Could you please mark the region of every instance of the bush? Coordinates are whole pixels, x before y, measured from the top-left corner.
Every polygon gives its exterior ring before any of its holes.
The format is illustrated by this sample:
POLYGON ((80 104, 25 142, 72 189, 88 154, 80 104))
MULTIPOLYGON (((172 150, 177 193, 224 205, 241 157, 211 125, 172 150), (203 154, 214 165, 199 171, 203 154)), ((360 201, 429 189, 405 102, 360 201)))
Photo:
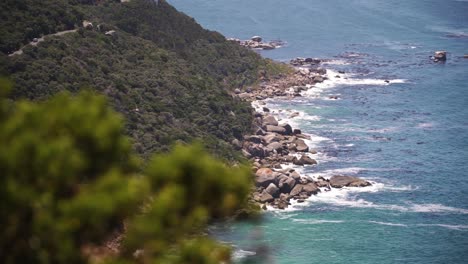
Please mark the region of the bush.
POLYGON ((0 226, 0 263, 17 263, 89 263, 93 258, 84 249, 102 244, 113 230, 127 230, 118 254, 106 255, 104 261, 110 263, 130 263, 135 261, 134 254, 138 249, 139 263, 212 263, 229 262, 229 249, 200 233, 212 219, 229 216, 245 205, 246 198, 250 184, 249 170, 245 167, 229 168, 206 154, 200 146, 177 146, 170 154, 154 156, 142 171, 142 162, 132 151, 129 139, 125 136, 121 117, 109 109, 103 97, 84 92, 74 97, 67 93, 62 93, 44 102, 34 103, 26 101, 12 102, 5 99, 7 85, 5 81, 0 81, 0 167, 2 173, 0 187, 0 226))

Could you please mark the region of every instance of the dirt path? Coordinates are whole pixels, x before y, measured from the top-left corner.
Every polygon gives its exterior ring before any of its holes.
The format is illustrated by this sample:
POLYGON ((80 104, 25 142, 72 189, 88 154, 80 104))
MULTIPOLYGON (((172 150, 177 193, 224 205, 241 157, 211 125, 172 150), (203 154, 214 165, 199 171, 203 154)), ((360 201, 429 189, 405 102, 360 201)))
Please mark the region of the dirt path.
POLYGON ((45 40, 46 38, 56 36, 61 36, 70 33, 76 32, 77 30, 78 29, 74 29, 72 30, 68 30, 62 31, 55 33, 47 35, 32 41, 26 45, 22 47, 18 50, 8 55, 8 56, 12 57, 11 56, 19 55, 23 54, 23 49, 29 45, 36 46, 41 42, 45 40))

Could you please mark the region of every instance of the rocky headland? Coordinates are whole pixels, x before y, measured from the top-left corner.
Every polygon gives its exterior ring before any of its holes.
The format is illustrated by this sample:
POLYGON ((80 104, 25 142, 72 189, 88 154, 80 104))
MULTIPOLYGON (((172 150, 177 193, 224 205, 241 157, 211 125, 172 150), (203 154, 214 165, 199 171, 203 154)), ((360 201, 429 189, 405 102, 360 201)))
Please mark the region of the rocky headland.
MULTIPOLYGON (((254 113, 253 134, 244 136, 242 141, 236 139, 231 143, 242 151, 243 155, 251 161, 253 165, 252 169, 255 174, 255 189, 252 194, 251 199, 266 210, 268 206, 279 209, 285 209, 290 205, 292 200, 301 203, 311 196, 323 191, 328 191, 332 188, 357 187, 371 186, 370 182, 355 177, 343 175, 335 175, 330 178, 319 177, 315 179, 299 174, 293 167, 300 166, 315 166, 319 163, 312 156, 318 152, 306 143, 310 136, 301 132, 300 128, 295 128, 279 119, 266 106, 265 99, 278 97, 285 98, 300 97, 302 92, 312 88, 316 84, 327 80, 326 69, 319 66, 322 60, 309 58, 297 58, 290 61, 291 73, 270 80, 264 79, 258 86, 245 88, 244 90, 236 89, 235 96, 252 102, 257 107, 254 113)), ((291 112, 289 118, 299 117, 299 112, 291 112)))

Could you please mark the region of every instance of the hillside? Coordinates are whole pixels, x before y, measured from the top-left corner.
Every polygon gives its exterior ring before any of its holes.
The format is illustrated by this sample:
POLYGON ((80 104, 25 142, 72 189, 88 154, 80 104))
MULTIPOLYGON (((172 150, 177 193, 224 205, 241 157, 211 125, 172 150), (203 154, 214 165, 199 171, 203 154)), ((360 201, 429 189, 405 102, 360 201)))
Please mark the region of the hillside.
POLYGON ((191 18, 177 11, 165 1, 135 0, 129 2, 109 1, 63 0, 57 1, 10 0, 0 3, 2 19, 0 29, 3 33, 0 48, 0 74, 8 76, 15 82, 12 99, 24 98, 42 100, 64 90, 75 92, 86 88, 107 96, 114 108, 126 117, 126 132, 134 139, 135 149, 145 157, 154 152, 165 151, 176 141, 188 142, 200 137, 211 151, 226 159, 236 159, 236 153, 228 142, 235 138, 239 138, 250 130, 252 118, 250 105, 233 98, 230 92, 236 88, 244 88, 258 81, 259 77, 265 78, 282 71, 281 67, 261 58, 258 54, 228 41, 219 33, 205 30, 191 18), (7 56, 35 38, 73 28, 78 28, 77 32, 46 38, 38 45, 26 45, 21 55, 7 56), (89 21, 94 25, 85 30, 82 26, 83 19, 89 21))

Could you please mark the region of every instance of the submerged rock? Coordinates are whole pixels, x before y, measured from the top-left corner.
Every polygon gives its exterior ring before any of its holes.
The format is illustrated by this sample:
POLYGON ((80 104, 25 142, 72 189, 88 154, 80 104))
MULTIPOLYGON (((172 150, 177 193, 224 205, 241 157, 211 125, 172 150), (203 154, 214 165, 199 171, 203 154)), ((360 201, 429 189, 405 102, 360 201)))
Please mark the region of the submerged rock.
POLYGON ((448 60, 447 59, 446 55, 448 53, 445 51, 436 51, 434 54, 433 58, 434 62, 444 61, 448 60))

